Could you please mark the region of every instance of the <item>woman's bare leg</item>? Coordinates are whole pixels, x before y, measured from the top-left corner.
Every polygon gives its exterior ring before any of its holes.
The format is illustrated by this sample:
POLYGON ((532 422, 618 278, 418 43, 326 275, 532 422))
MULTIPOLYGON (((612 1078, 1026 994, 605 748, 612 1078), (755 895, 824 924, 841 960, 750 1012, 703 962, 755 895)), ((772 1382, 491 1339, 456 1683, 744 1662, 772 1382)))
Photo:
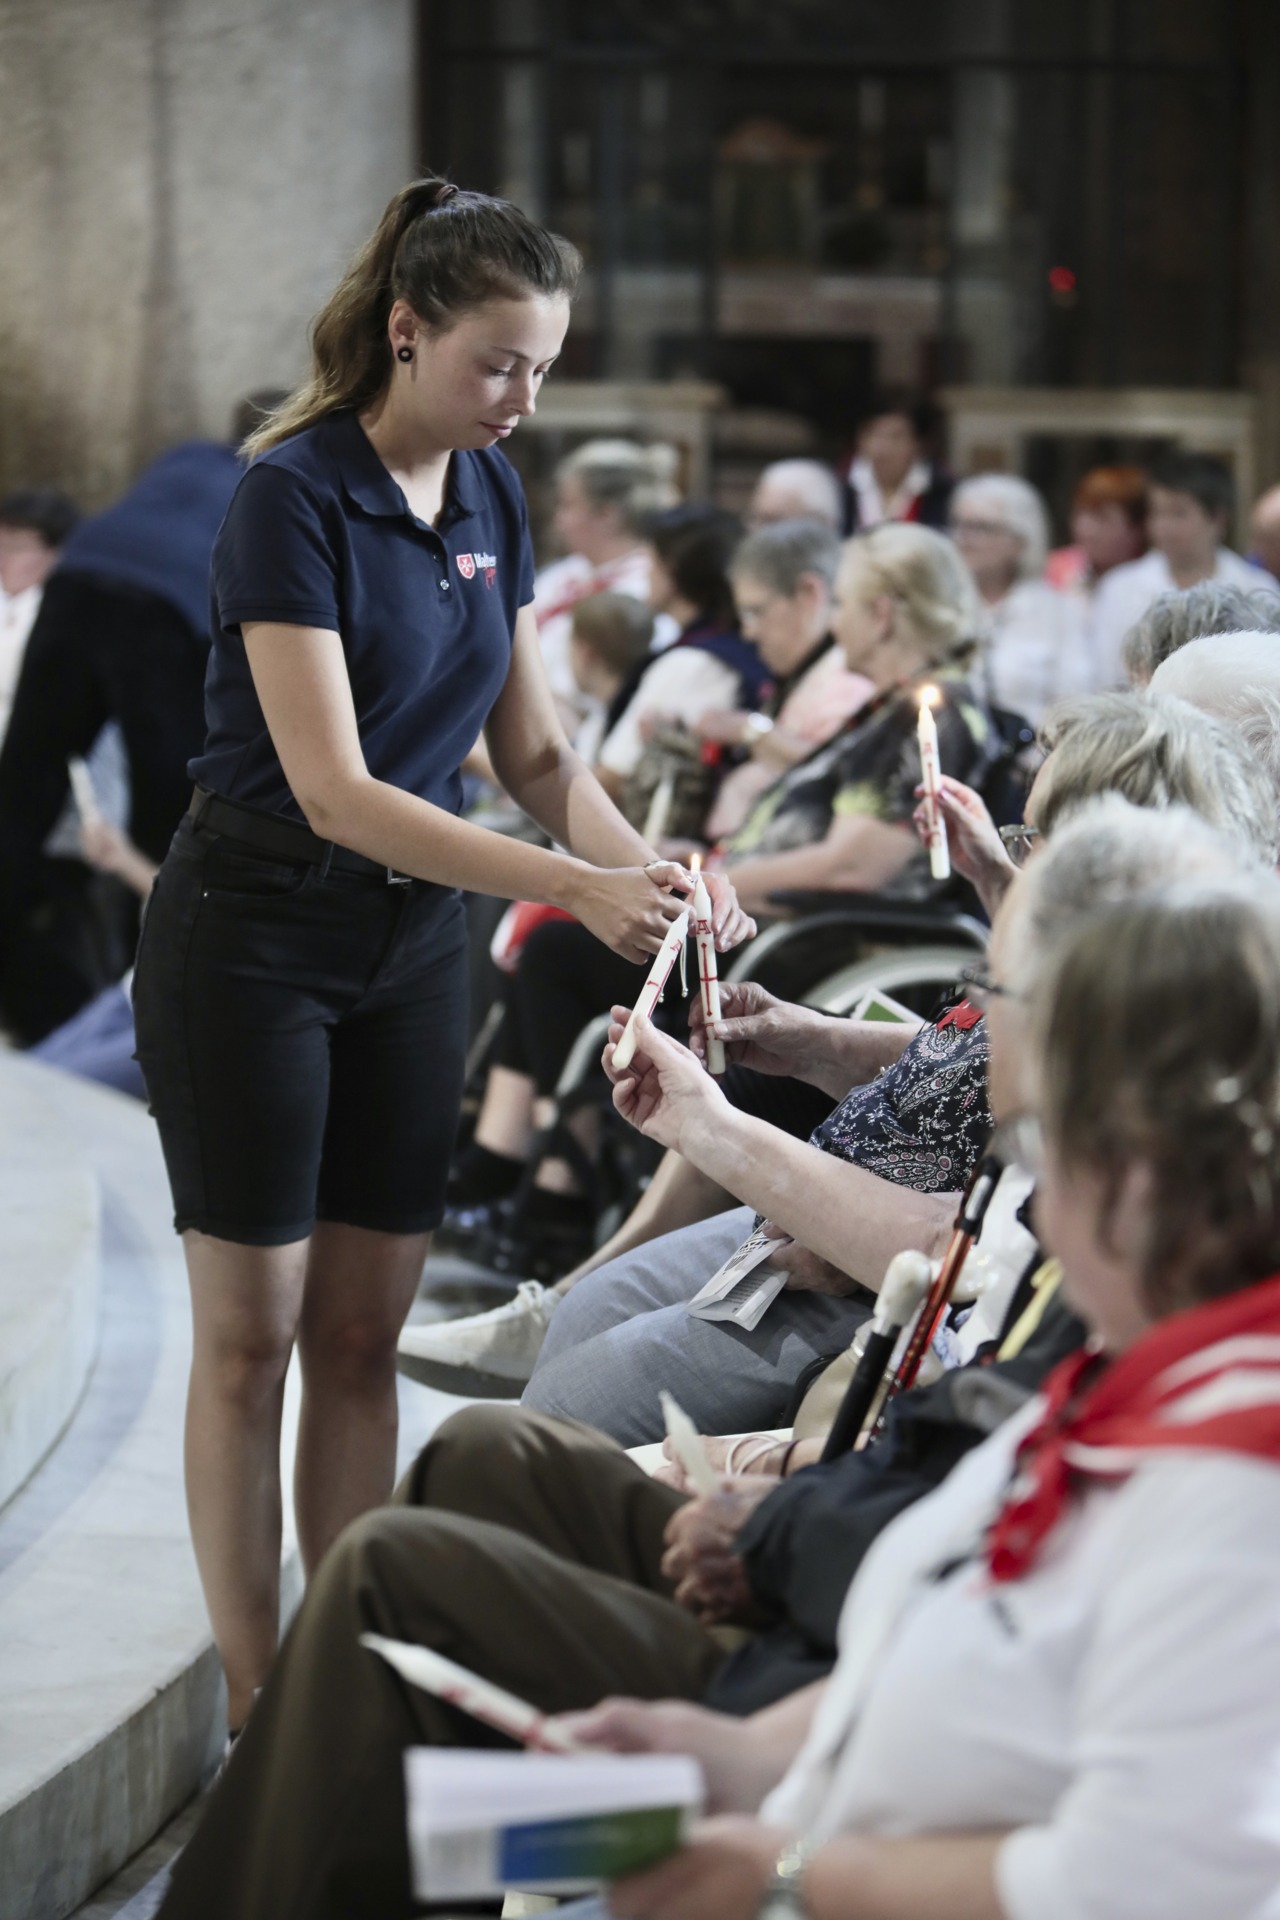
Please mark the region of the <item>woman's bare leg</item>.
POLYGON ((388 1499, 394 1481, 397 1437, 396 1348, 398 1337, 418 1288, 430 1243, 430 1234, 404 1236, 321 1221, 312 1235, 298 1333, 303 1392, 295 1465, 295 1512, 304 1567, 313 1574, 329 1545, 353 1518, 388 1499))
POLYGON ((278 1635, 281 1528, 280 1440, 284 1382, 301 1306, 308 1242, 268 1248, 239 1245, 190 1230, 183 1237, 193 1306, 193 1354, 185 1428, 185 1468, 188 1509, 195 1553, 215 1639, 227 1678, 229 1727, 241 1727, 274 1657, 278 1635))
POLYGON ((708 1218, 736 1204, 733 1198, 672 1148, 666 1152, 653 1177, 631 1211, 609 1239, 555 1285, 554 1292, 565 1294, 583 1277, 617 1257, 667 1233, 708 1218))
POLYGON ((533 1136, 535 1089, 531 1076, 496 1064, 489 1069, 483 1100, 474 1131, 475 1142, 490 1151, 512 1159, 524 1159, 533 1136))

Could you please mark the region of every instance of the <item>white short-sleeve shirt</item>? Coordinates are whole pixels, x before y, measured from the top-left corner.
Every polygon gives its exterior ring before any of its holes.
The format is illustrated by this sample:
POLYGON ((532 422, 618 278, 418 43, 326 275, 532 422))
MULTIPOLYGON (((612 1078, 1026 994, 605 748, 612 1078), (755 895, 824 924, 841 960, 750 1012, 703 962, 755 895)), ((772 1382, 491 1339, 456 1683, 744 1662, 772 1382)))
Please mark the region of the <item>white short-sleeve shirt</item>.
POLYGON ((886 1528, 853 1584, 840 1624, 840 1657, 806 1747, 763 1809, 764 1817, 829 1838, 840 1832, 899 1833, 1015 1828, 997 1853, 997 1891, 1008 1920, 1280 1920, 1280 1467, 1226 1452, 1163 1452, 1120 1484, 1090 1483, 1023 1579, 996 1585, 972 1557, 943 1577, 929 1577, 980 1537, 1007 1484, 1017 1443, 1040 1411, 1036 1401, 968 1457, 941 1488, 886 1528))

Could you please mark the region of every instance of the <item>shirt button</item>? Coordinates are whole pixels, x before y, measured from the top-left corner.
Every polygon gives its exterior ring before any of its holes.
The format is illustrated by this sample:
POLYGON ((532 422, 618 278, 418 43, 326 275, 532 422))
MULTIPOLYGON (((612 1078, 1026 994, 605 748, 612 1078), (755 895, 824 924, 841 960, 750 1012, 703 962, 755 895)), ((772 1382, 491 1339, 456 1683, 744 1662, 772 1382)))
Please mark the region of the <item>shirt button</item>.
POLYGON ((440 589, 446 592, 450 590, 450 584, 446 579, 441 579, 439 583, 440 589))

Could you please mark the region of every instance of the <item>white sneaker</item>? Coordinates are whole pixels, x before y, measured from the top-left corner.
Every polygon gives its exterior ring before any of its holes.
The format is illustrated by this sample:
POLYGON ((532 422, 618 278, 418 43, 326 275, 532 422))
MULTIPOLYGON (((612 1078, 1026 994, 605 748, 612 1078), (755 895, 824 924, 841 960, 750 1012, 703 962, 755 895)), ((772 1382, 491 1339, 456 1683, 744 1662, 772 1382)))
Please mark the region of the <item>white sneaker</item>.
POLYGON ((518 1398, 533 1372, 551 1316, 561 1296, 531 1279, 520 1284, 514 1297, 500 1307, 447 1322, 406 1327, 399 1336, 399 1370, 422 1383, 454 1394, 496 1398, 518 1398))

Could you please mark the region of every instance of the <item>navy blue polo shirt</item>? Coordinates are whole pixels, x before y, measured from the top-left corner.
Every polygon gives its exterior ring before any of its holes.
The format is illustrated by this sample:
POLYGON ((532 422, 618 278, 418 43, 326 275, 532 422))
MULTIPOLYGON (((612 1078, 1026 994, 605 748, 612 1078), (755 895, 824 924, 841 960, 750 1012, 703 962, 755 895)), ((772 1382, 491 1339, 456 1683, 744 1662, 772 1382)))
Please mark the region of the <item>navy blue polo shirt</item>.
POLYGON ((512 466, 495 449, 453 453, 444 506, 436 529, 416 518, 352 412, 343 410, 264 453, 243 475, 214 544, 212 571, 212 652, 206 683, 207 744, 188 769, 195 781, 232 800, 299 818, 254 690, 241 631, 244 622, 286 623, 338 631, 344 649, 365 760, 372 776, 457 813, 461 804, 460 763, 474 743, 508 674, 516 612, 533 598, 533 561, 522 489, 512 466))

